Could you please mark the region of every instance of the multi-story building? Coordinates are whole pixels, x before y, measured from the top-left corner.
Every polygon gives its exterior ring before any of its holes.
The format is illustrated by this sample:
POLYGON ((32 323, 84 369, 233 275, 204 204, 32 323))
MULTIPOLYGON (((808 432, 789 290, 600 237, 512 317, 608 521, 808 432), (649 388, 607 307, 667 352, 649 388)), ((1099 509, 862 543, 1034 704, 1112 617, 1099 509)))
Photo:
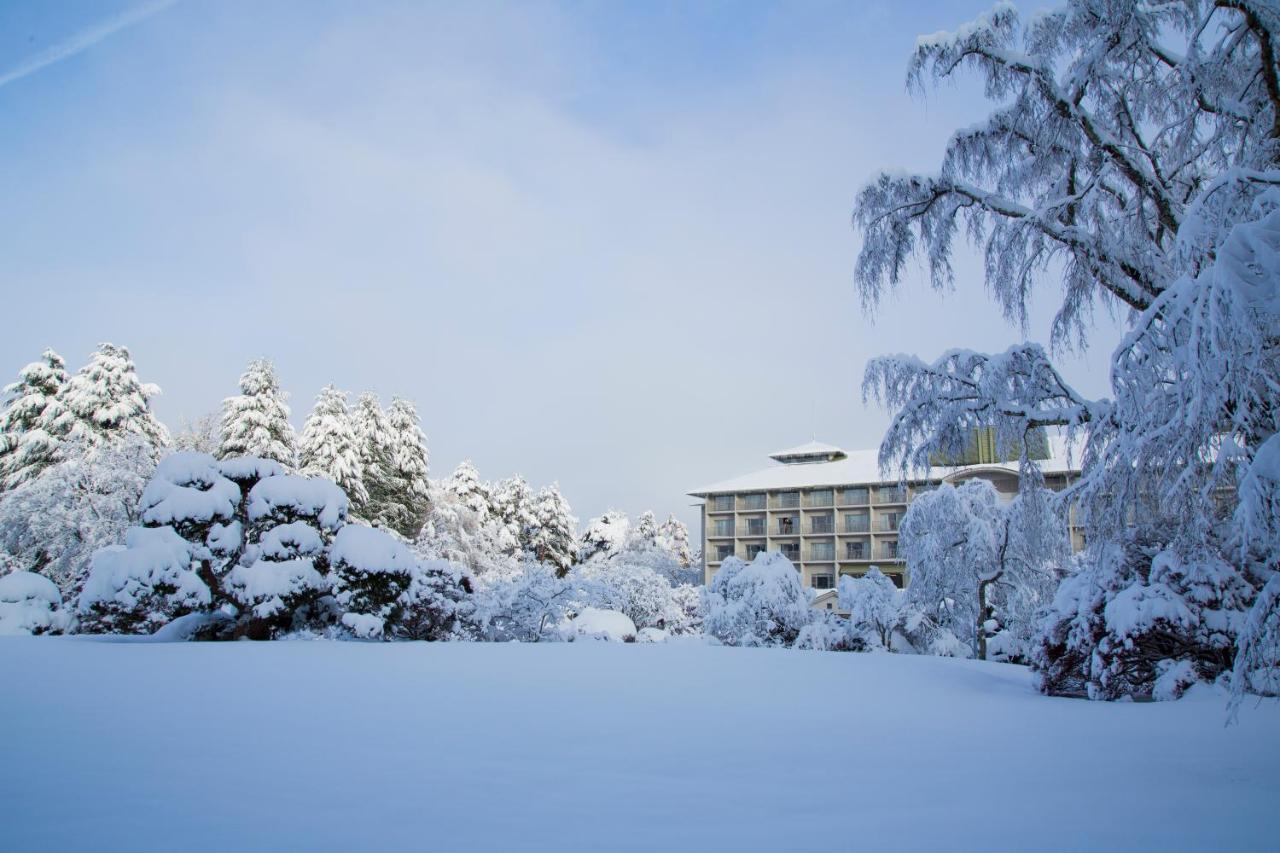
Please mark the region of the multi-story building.
MULTIPOLYGON (((862 575, 874 564, 900 587, 908 581, 906 567, 898 554, 898 528, 909 503, 917 495, 944 482, 957 483, 975 477, 987 478, 1005 499, 1012 499, 1018 488, 1017 462, 994 461, 994 447, 978 447, 974 464, 930 468, 927 477, 903 482, 882 478, 875 449, 849 453, 830 445, 814 442, 769 455, 777 465, 695 490, 690 495, 703 499, 701 534, 704 582, 708 582, 725 559, 732 556, 749 561, 762 551, 780 551, 800 569, 804 584, 817 590, 833 589, 840 574, 862 575)), ((1064 442, 1051 440, 1038 463, 1050 488, 1062 489, 1080 473, 1069 464, 1064 442)), ((1072 525, 1073 548, 1084 545, 1081 532, 1072 525)), ((830 607, 830 596, 820 594, 819 601, 830 607)))

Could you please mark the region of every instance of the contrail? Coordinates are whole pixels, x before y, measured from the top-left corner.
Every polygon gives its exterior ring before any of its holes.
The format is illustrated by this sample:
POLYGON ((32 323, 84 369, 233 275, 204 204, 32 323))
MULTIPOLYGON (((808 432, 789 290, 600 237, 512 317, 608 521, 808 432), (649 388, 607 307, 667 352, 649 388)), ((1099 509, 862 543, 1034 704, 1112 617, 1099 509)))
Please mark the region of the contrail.
POLYGON ((80 53, 113 34, 153 16, 173 5, 177 0, 152 0, 78 33, 68 39, 37 54, 9 71, 0 74, 0 88, 5 86, 48 66, 80 53))

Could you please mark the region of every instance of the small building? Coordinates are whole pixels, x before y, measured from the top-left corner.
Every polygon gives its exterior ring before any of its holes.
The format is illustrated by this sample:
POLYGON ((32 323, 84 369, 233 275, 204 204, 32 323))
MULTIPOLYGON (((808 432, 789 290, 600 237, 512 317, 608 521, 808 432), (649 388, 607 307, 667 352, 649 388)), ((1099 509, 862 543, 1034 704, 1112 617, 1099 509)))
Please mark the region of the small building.
MULTIPOLYGON (((898 528, 912 498, 944 482, 958 483, 978 476, 991 481, 1003 498, 1010 501, 1018 489, 1019 475, 1016 461, 996 461, 993 442, 977 441, 969 464, 932 467, 925 478, 902 481, 886 479, 880 474, 877 450, 848 451, 815 441, 769 454, 775 465, 694 490, 688 494, 702 499, 701 532, 704 583, 708 583, 723 561, 732 555, 750 562, 760 551, 779 551, 800 569, 805 585, 819 591, 833 589, 840 574, 862 575, 874 564, 900 587, 907 583, 907 569, 898 554, 898 528)), ((1038 461, 1049 488, 1061 490, 1080 475, 1063 440, 1048 439, 1038 461)), ((1074 524, 1074 511, 1070 520, 1073 549, 1083 548, 1083 535, 1074 524)), ((826 603, 833 597, 819 595, 818 601, 826 603)))

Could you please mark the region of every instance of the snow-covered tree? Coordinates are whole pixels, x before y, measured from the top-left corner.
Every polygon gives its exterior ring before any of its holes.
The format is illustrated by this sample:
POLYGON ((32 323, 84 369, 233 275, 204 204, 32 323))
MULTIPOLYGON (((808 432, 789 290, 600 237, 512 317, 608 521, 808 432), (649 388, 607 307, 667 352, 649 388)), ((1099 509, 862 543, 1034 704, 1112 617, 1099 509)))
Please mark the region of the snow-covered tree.
POLYGON ((534 501, 534 526, 528 547, 536 560, 553 566, 561 577, 567 574, 574 561, 577 546, 575 532, 576 520, 572 515, 568 504, 555 483, 540 490, 534 501))
POLYGON ((91 356, 89 363, 68 379, 60 394, 66 411, 52 422, 53 433, 87 445, 124 441, 127 437, 137 436, 154 448, 157 456, 168 443, 168 431, 155 417, 150 407, 150 400, 161 392, 157 385, 141 383, 127 348, 104 342, 91 356))
POLYGON ((6 403, 0 418, 0 490, 12 489, 32 479, 56 461, 59 441, 55 426, 65 412, 60 394, 68 379, 63 358, 51 349, 46 349, 39 360, 28 365, 21 370, 17 381, 5 387, 6 403))
POLYGON ((72 628, 74 621, 72 614, 65 609, 57 586, 47 578, 30 572, 17 571, 0 576, 0 635, 34 635, 63 633, 72 628))
POLYGON ((630 531, 630 522, 625 514, 614 510, 609 510, 601 516, 590 520, 579 540, 578 562, 585 562, 598 557, 606 559, 620 552, 626 544, 630 531))
POLYGON ((537 518, 533 492, 522 476, 518 475, 499 481, 492 491, 492 514, 501 522, 504 532, 504 547, 510 554, 522 554, 531 552, 530 541, 537 524, 537 518))
POLYGON ((391 434, 390 453, 390 476, 394 501, 390 501, 383 522, 407 538, 414 538, 420 530, 429 507, 428 478, 428 454, 426 441, 416 409, 410 401, 397 397, 392 400, 387 412, 387 419, 391 434))
POLYGON ((889 649, 893 649, 893 633, 900 623, 904 605, 904 591, 899 589, 877 567, 873 566, 861 577, 841 575, 838 586, 838 596, 840 607, 849 612, 850 629, 868 646, 889 649))
POLYGON ((814 619, 817 612, 811 608, 809 591, 803 587, 799 572, 791 562, 777 552, 762 552, 749 564, 732 557, 725 560, 704 592, 704 630, 725 644, 751 646, 793 645, 804 627, 814 619))
POLYGON ((441 559, 465 566, 468 571, 479 578, 499 570, 507 570, 517 562, 509 547, 505 529, 500 519, 494 517, 490 508, 489 491, 472 464, 464 460, 449 478, 433 484, 429 502, 430 509, 414 545, 415 550, 424 560, 441 559))
POLYGON ((594 561, 580 566, 572 578, 577 586, 575 594, 582 605, 621 612, 630 618, 637 628, 664 628, 666 618, 671 615, 673 606, 672 587, 667 579, 647 567, 619 561, 594 561))
POLYGON ((534 642, 555 637, 553 629, 564 620, 574 597, 574 589, 567 579, 558 577, 553 567, 533 560, 526 560, 521 563, 505 562, 497 569, 476 577, 476 618, 487 639, 494 641, 517 641, 534 642))
POLYGON ((444 560, 419 561, 409 588, 403 596, 404 609, 400 619, 391 628, 392 635, 399 638, 430 641, 477 638, 482 630, 477 621, 474 580, 464 566, 444 560))
POLYGON ((369 500, 363 479, 359 446, 348 409, 346 393, 329 384, 321 390, 311 413, 305 422, 299 445, 299 465, 303 475, 327 478, 341 487, 354 506, 362 506, 369 500))
POLYGON ((388 419, 376 394, 367 391, 359 396, 350 419, 359 455, 361 478, 367 497, 363 503, 353 506, 353 512, 373 524, 387 526, 388 517, 394 514, 391 510, 397 499, 391 468, 392 432, 388 419))
POLYGON ((296 434, 289 419, 291 413, 287 403, 287 394, 282 391, 273 363, 266 359, 255 359, 249 363, 239 382, 240 394, 223 400, 221 441, 216 455, 220 458, 251 457, 273 460, 292 470, 297 464, 296 434))
POLYGON ((217 454, 222 442, 220 416, 215 413, 209 413, 192 419, 180 418, 178 431, 172 434, 170 448, 175 452, 192 452, 217 454))
POLYGON ((671 553, 682 568, 689 568, 692 564, 692 555, 689 543, 689 532, 687 526, 672 514, 659 526, 657 540, 658 544, 665 550, 671 553))
MULTIPOLYGON (((1082 481, 1065 497, 1078 503, 1092 548, 1071 584, 1080 610, 1051 619, 1038 667, 1091 659, 1100 646, 1124 642, 1127 635, 1064 629, 1120 596, 1164 597, 1194 611, 1186 597, 1192 588, 1223 605, 1226 625, 1238 625, 1255 589, 1275 576, 1279 548, 1239 513, 1225 528, 1215 514, 1215 498, 1250 482, 1264 446, 1275 437, 1280 400, 1280 299, 1280 90, 1275 41, 1280 34, 1280 13, 1263 3, 1098 4, 1077 0, 1023 23, 1007 3, 959 31, 920 39, 907 78, 915 88, 970 67, 983 76, 988 96, 1002 102, 986 120, 953 135, 937 175, 884 174, 861 190, 854 213, 864 238, 855 273, 865 301, 873 305, 918 251, 926 258, 935 287, 950 286, 955 236, 962 227, 983 251, 988 286, 1008 315, 1025 325, 1029 298, 1042 281, 1059 275, 1065 294, 1051 333, 1056 344, 1084 341, 1090 308, 1098 302, 1128 311, 1131 329, 1112 356, 1112 400, 1088 400, 1064 381, 1040 347, 1024 343, 995 356, 955 350, 930 363, 900 356, 878 359, 868 367, 863 390, 897 412, 880 450, 883 465, 923 468, 931 456, 957 454, 974 427, 994 427, 999 445, 1010 451, 1036 429, 1057 426, 1085 435, 1082 481), (1142 565, 1156 566, 1197 566, 1190 586, 1156 588, 1142 565), (1144 542, 1142 558, 1120 555, 1134 539, 1144 542)), ((1168 656, 1138 668, 1125 689, 1150 694, 1156 672, 1190 667, 1207 675, 1222 669, 1216 635, 1203 647, 1192 630, 1167 648, 1168 656)), ((1087 669, 1044 679, 1045 686, 1089 681, 1095 696, 1118 695, 1087 669)), ((1262 632, 1245 632, 1242 653, 1264 667, 1280 657, 1280 648, 1253 649, 1262 632)), ((1280 597, 1262 595, 1255 608, 1275 607, 1280 597)), ((1255 610, 1249 625, 1266 625, 1269 614, 1255 610)))
POLYGON ((139 497, 155 465, 153 445, 137 435, 93 446, 82 439, 68 441, 59 454, 62 459, 39 475, 0 496, 0 549, 16 569, 35 572, 50 578, 60 589, 64 600, 71 601, 79 591, 92 554, 101 547, 122 541, 126 530, 136 522, 139 497))

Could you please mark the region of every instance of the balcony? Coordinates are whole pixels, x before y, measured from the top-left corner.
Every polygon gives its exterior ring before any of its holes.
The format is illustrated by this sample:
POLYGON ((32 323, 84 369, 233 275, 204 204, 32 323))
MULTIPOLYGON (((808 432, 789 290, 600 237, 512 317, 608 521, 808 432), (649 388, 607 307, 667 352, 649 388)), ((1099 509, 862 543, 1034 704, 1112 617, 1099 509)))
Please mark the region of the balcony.
POLYGON ((821 508, 832 507, 834 500, 834 492, 830 489, 824 489, 807 492, 805 496, 803 505, 807 508, 821 508))
POLYGON ((868 550, 865 543, 846 543, 845 554, 845 559, 852 560, 864 560, 869 559, 868 550))
POLYGON ((793 545, 783 544, 781 547, 781 552, 784 557, 793 562, 799 562, 801 553, 798 545, 793 545))
POLYGON ((875 494, 873 503, 877 505, 898 504, 902 504, 906 503, 908 497, 906 489, 901 487, 884 487, 877 489, 875 494))
POLYGON ((734 501, 732 495, 719 495, 711 498, 708 504, 708 511, 713 513, 726 512, 731 512, 734 508, 734 501))
POLYGON ((864 487, 854 488, 842 489, 840 493, 840 505, 845 506, 850 506, 865 505, 869 504, 869 490, 864 487))
POLYGON ((832 518, 814 518, 810 520, 809 533, 818 535, 834 533, 834 526, 832 518))
POLYGON ((762 493, 758 494, 749 494, 740 496, 739 501, 739 510, 764 510, 766 507, 766 495, 762 493))
POLYGON ((744 525, 740 528, 741 535, 750 536, 759 536, 761 537, 766 535, 766 520, 762 518, 760 519, 748 519, 744 525))
POLYGON ((899 558, 898 551, 898 542, 882 542, 878 550, 880 559, 896 560, 899 558))
POLYGON ((827 562, 834 561, 835 555, 833 546, 828 544, 824 547, 820 544, 816 544, 809 549, 808 554, 807 561, 827 562))
POLYGON ((708 536, 712 538, 732 538, 734 534, 732 520, 723 522, 717 521, 713 526, 708 536))
POLYGON ((896 514, 892 514, 878 518, 877 532, 887 533, 898 532, 901 518, 896 514))

